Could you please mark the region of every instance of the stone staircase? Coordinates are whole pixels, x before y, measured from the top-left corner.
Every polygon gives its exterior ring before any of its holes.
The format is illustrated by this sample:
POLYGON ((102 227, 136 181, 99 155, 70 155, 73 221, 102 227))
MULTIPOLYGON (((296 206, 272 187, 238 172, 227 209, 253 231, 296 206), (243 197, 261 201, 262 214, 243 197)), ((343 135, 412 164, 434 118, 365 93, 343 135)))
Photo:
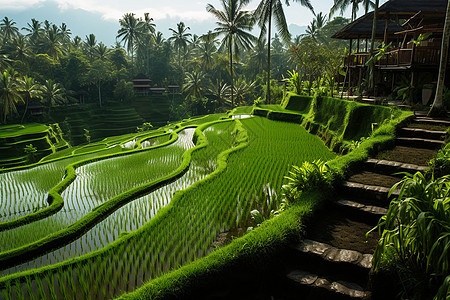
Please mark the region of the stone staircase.
MULTIPOLYGON (((400 161, 372 158, 366 161, 359 171, 348 178, 337 191, 336 200, 328 205, 314 217, 307 229, 307 238, 300 243, 291 247, 289 257, 286 261, 286 273, 279 283, 280 287, 279 292, 272 299, 378 299, 376 291, 370 291, 369 283, 372 255, 379 237, 377 232, 373 232, 366 238, 365 233, 376 225, 380 217, 386 214, 389 203, 388 194, 391 187, 402 178, 403 174, 394 174, 401 172, 413 173, 427 170, 426 159, 419 164, 415 163, 416 159, 409 161, 408 156, 397 155, 403 151, 417 152, 418 157, 423 153, 432 156, 443 145, 446 133, 444 129, 450 126, 450 122, 421 117, 415 117, 408 126, 399 130, 395 148, 388 151, 385 155, 400 159, 400 161)), ((399 191, 394 191, 390 198, 397 196, 399 191)))

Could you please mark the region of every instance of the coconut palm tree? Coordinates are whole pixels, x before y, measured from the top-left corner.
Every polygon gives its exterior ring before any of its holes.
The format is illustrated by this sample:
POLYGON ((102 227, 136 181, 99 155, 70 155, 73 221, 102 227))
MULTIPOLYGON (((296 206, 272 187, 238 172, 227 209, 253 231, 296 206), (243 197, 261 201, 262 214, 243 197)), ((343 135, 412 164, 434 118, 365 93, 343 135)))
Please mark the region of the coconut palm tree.
POLYGON ((438 80, 435 98, 432 106, 430 110, 428 115, 431 116, 439 114, 443 107, 443 98, 442 98, 445 79, 447 65, 448 59, 448 54, 450 39, 450 0, 448 2, 445 22, 442 41, 441 49, 440 64, 438 76, 438 80))
POLYGON ((25 103, 25 108, 21 121, 22 124, 26 115, 29 103, 32 98, 40 99, 41 98, 41 93, 42 93, 40 84, 37 84, 34 79, 25 75, 20 81, 19 83, 20 87, 19 86, 19 91, 22 96, 22 98, 25 103))
POLYGON ((95 54, 95 50, 96 48, 97 42, 96 38, 94 34, 89 34, 89 35, 85 37, 85 40, 84 45, 88 54, 90 58, 91 63, 92 62, 95 54))
POLYGON ((50 79, 45 81, 44 85, 41 86, 42 100, 43 98, 44 103, 46 103, 48 107, 48 113, 50 113, 51 109, 51 107, 55 106, 58 104, 62 104, 66 102, 65 93, 65 89, 58 83, 56 83, 52 80, 50 79))
MULTIPOLYGON (((126 13, 119 21, 121 27, 118 31, 117 38, 121 38, 122 43, 126 44, 127 51, 131 56, 134 62, 134 53, 135 47, 138 41, 143 33, 144 23, 139 21, 136 17, 134 13, 126 13)), ((152 21, 149 18, 149 23, 152 21)))
POLYGON ((346 9, 350 6, 351 6, 351 20, 353 21, 356 19, 357 13, 361 4, 364 6, 365 12, 366 13, 368 12, 370 7, 374 7, 374 3, 370 0, 334 0, 334 4, 330 10, 329 17, 333 16, 338 10, 340 13, 340 15, 343 15, 346 9))
POLYGON ((208 86, 207 88, 207 92, 216 98, 216 103, 217 101, 218 106, 222 106, 224 103, 228 101, 229 87, 225 82, 221 81, 218 79, 214 80, 216 81, 209 80, 208 86))
POLYGON ((259 73, 263 72, 264 66, 267 61, 266 37, 263 37, 257 41, 254 48, 253 48, 251 53, 250 54, 250 61, 252 66, 256 67, 259 73))
POLYGON ((36 45, 40 38, 42 37, 43 31, 42 26, 41 28, 42 23, 37 20, 33 18, 32 20, 31 18, 31 23, 27 23, 27 27, 23 27, 22 30, 29 32, 26 36, 29 40, 29 41, 32 45, 36 45))
POLYGON ((11 69, 8 69, 1 74, 0 83, 0 101, 2 109, 3 117, 3 122, 6 123, 6 118, 11 112, 15 112, 17 115, 17 109, 15 104, 20 101, 23 101, 19 91, 19 83, 17 79, 17 72, 11 69))
POLYGON ((204 88, 203 85, 205 79, 205 75, 206 74, 201 71, 194 71, 190 72, 186 73, 185 83, 183 86, 183 91, 188 93, 187 97, 200 98, 201 98, 203 93, 204 88))
POLYGON ((106 60, 110 52, 110 48, 109 50, 108 47, 101 42, 94 48, 94 51, 96 58, 101 60, 104 61, 106 60))
POLYGON ((15 26, 16 22, 12 20, 8 19, 8 17, 4 17, 0 23, 0 30, 2 33, 4 38, 3 41, 5 43, 11 40, 19 35, 19 29, 15 26))
POLYGON ((69 29, 65 23, 62 23, 60 27, 59 28, 59 33, 61 37, 62 42, 65 43, 69 43, 70 41, 70 35, 72 34, 70 29, 69 29))
POLYGON ((203 35, 200 39, 201 41, 197 49, 198 55, 203 67, 206 71, 210 70, 213 64, 213 58, 216 51, 216 45, 217 41, 214 39, 209 39, 207 38, 203 39, 203 35))
POLYGON ((185 52, 188 44, 190 43, 189 38, 190 36, 191 38, 191 33, 187 33, 187 30, 190 30, 190 27, 186 27, 184 23, 185 22, 181 22, 177 24, 177 28, 176 30, 171 28, 168 29, 172 32, 172 36, 167 40, 174 43, 173 44, 178 53, 178 57, 179 65, 181 65, 181 51, 185 52))
POLYGON ((54 60, 58 60, 63 54, 62 50, 61 37, 59 28, 55 25, 54 25, 50 27, 50 29, 46 31, 45 39, 44 43, 43 43, 46 50, 46 53, 54 60))
MULTIPOLYGON (((270 44, 271 40, 272 18, 274 18, 275 24, 282 39, 287 43, 289 43, 291 39, 285 17, 281 0, 262 0, 259 4, 255 11, 255 17, 261 30, 260 38, 267 33, 268 38, 267 39, 268 43, 267 52, 267 100, 266 98, 267 103, 270 103, 270 56, 271 48, 270 44)), ((302 5, 308 8, 313 12, 313 8, 309 0, 297 0, 302 5)), ((289 0, 285 0, 285 4, 289 6, 289 0)))
POLYGON ((239 57, 239 53, 241 49, 246 50, 251 48, 253 43, 257 39, 249 32, 252 30, 254 23, 254 19, 251 13, 243 10, 244 6, 250 1, 247 0, 221 0, 223 11, 216 9, 213 5, 208 4, 206 9, 215 16, 218 21, 215 23, 219 26, 215 29, 215 33, 223 36, 220 48, 227 48, 229 57, 231 82, 231 104, 234 108, 234 94, 233 90, 234 88, 233 79, 234 75, 233 68, 233 54, 237 60, 239 57))

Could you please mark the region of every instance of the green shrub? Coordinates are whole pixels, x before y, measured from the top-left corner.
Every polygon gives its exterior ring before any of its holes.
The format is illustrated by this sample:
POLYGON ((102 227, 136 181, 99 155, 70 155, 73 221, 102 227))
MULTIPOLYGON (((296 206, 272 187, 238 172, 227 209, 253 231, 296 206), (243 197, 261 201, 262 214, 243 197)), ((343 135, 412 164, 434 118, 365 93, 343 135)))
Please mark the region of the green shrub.
POLYGON ((321 187, 328 184, 330 177, 330 172, 328 167, 324 161, 319 160, 315 160, 312 162, 305 161, 301 166, 293 166, 292 169, 285 178, 289 182, 282 187, 283 194, 288 204, 294 203, 300 196, 303 191, 308 191, 314 188, 321 187))
MULTIPOLYGON (((434 290, 435 295, 439 286, 446 284, 448 289, 448 279, 450 268, 450 176, 427 180, 422 173, 418 172, 413 175, 405 173, 404 179, 392 187, 390 194, 401 185, 399 196, 391 201, 387 215, 381 218, 377 227, 380 233, 381 237, 374 254, 373 263, 375 270, 379 269, 381 263, 386 256, 393 252, 399 270, 407 270, 407 276, 403 272, 399 272, 404 288, 404 293, 420 299, 425 290, 434 290)), ((445 299, 442 294, 438 299, 445 299)))

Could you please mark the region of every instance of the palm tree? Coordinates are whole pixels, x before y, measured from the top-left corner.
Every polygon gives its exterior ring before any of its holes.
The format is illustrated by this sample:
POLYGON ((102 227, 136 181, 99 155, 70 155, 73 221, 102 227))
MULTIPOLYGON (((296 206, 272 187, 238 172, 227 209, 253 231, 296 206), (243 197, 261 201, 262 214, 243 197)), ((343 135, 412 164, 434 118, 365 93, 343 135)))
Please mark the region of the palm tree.
POLYGON ((85 44, 84 42, 85 47, 92 63, 93 59, 95 52, 97 41, 95 35, 96 34, 90 34, 90 35, 85 37, 85 44))
POLYGON ((48 106, 48 113, 50 113, 51 107, 58 105, 56 104, 61 104, 66 102, 65 94, 65 90, 61 85, 61 84, 53 82, 54 81, 50 79, 45 81, 45 84, 41 86, 42 99, 48 106))
POLYGON ((144 13, 144 19, 140 22, 142 22, 142 28, 144 33, 151 33, 151 34, 155 33, 156 29, 155 30, 156 26, 153 22, 152 24, 153 20, 154 22, 153 18, 149 17, 149 13, 148 12, 144 13))
POLYGON ((4 17, 2 21, 0 23, 0 29, 3 35, 4 39, 3 41, 4 43, 9 41, 13 39, 11 38, 17 37, 19 34, 19 29, 15 26, 16 22, 12 20, 9 20, 8 17, 4 17))
POLYGON ((80 49, 82 45, 82 41, 81 37, 79 37, 78 35, 74 37, 71 44, 72 44, 72 49, 76 51, 80 50, 80 49))
MULTIPOLYGON (((132 62, 134 59, 134 51, 136 44, 140 38, 143 32, 144 23, 141 22, 136 18, 134 13, 126 13, 119 21, 121 27, 118 31, 117 38, 121 38, 120 42, 124 42, 124 46, 126 44, 127 49, 128 53, 132 55, 132 62)), ((148 22, 151 23, 151 17, 148 22)))
POLYGON ((198 71, 192 71, 191 73, 187 72, 186 74, 185 83, 183 87, 183 91, 188 93, 187 97, 200 98, 202 97, 203 90, 204 90, 203 86, 203 82, 205 78, 205 74, 201 71, 197 72, 198 71))
MULTIPOLYGON (((262 0, 255 11, 255 16, 261 29, 260 38, 265 35, 266 31, 268 36, 267 40, 268 42, 267 53, 267 103, 270 103, 270 53, 271 49, 270 45, 271 39, 271 33, 272 17, 274 18, 275 24, 283 40, 287 43, 289 43, 291 39, 285 17, 281 0, 262 0)), ((309 0, 297 0, 302 5, 308 8, 313 12, 313 8, 309 0)), ((285 4, 289 6, 289 0, 285 0, 285 4)))
POLYGON ((251 65, 255 67, 258 71, 259 74, 263 71, 265 62, 267 61, 266 39, 267 38, 263 37, 257 41, 250 55, 250 59, 251 65))
POLYGON ((16 38, 15 38, 11 44, 11 57, 16 60, 23 62, 27 62, 26 61, 30 56, 32 56, 32 51, 29 46, 24 36, 20 36, 16 38))
POLYGON ((185 32, 190 29, 190 27, 186 27, 184 23, 185 22, 181 22, 177 24, 177 29, 175 30, 171 28, 168 29, 172 32, 172 36, 168 39, 168 41, 173 42, 175 48, 177 48, 179 65, 181 65, 181 51, 185 52, 188 44, 190 43, 189 38, 192 34, 185 32))
POLYGON ((450 0, 448 2, 445 22, 442 41, 441 49, 440 64, 438 76, 438 80, 435 98, 432 106, 430 110, 428 115, 431 116, 439 114, 443 107, 443 91, 446 71, 448 59, 448 54, 450 39, 450 0))
POLYGON ((31 24, 29 23, 27 23, 27 27, 23 27, 22 30, 23 30, 30 32, 26 35, 29 40, 31 44, 36 44, 39 39, 41 38, 43 31, 41 27, 41 25, 42 23, 33 18, 32 20, 31 18, 31 24))
POLYGON ((233 80, 233 53, 238 60, 240 49, 251 49, 252 43, 257 39, 249 32, 253 29, 254 19, 250 12, 242 10, 249 1, 247 0, 221 0, 223 11, 216 9, 213 5, 208 4, 206 10, 212 14, 219 20, 215 23, 219 26, 214 31, 219 35, 223 35, 221 46, 221 48, 227 48, 229 57, 231 82, 231 105, 234 106, 234 95, 233 91, 234 87, 233 80))
POLYGON ((338 10, 340 11, 340 15, 344 15, 343 14, 347 8, 351 5, 351 20, 353 21, 356 19, 357 13, 359 9, 360 4, 363 4, 366 14, 368 11, 370 6, 374 7, 374 3, 370 0, 334 0, 334 4, 330 10, 329 16, 331 19, 331 16, 335 14, 338 10))
POLYGON ((62 23, 60 27, 59 28, 59 33, 61 37, 62 42, 67 43, 71 42, 70 41, 70 35, 72 34, 70 29, 69 29, 65 23, 62 23))
POLYGON ((251 91, 254 87, 256 83, 254 81, 249 84, 241 77, 237 80, 237 81, 234 87, 234 93, 236 98, 236 102, 240 104, 244 104, 245 102, 246 97, 251 91))
POLYGON ((1 74, 0 83, 0 102, 2 107, 3 117, 3 122, 6 123, 6 119, 9 113, 14 111, 17 115, 17 109, 15 104, 19 101, 22 101, 22 97, 19 92, 19 84, 17 80, 17 72, 11 69, 8 69, 1 74))
POLYGON ((98 46, 94 48, 95 56, 99 59, 103 61, 105 61, 110 52, 110 48, 109 50, 108 47, 101 42, 97 45, 98 46))
POLYGON ((216 79, 215 83, 211 80, 210 80, 207 88, 207 92, 216 98, 217 104, 221 107, 228 99, 229 90, 229 86, 224 82, 219 80, 220 79, 216 79))
POLYGON ((213 56, 217 49, 216 50, 216 45, 217 41, 213 38, 202 38, 205 36, 203 36, 199 38, 201 41, 197 49, 202 66, 206 71, 210 70, 213 64, 213 56))
POLYGON ((46 32, 46 38, 44 44, 45 44, 46 52, 49 56, 53 58, 53 60, 58 60, 61 55, 62 57, 62 50, 61 37, 59 28, 55 25, 52 25, 46 32))
POLYGON ((19 91, 22 96, 22 98, 25 103, 25 108, 21 121, 22 124, 26 115, 29 103, 32 98, 41 98, 41 93, 42 93, 40 85, 36 83, 34 79, 25 75, 20 81, 20 86, 19 91))

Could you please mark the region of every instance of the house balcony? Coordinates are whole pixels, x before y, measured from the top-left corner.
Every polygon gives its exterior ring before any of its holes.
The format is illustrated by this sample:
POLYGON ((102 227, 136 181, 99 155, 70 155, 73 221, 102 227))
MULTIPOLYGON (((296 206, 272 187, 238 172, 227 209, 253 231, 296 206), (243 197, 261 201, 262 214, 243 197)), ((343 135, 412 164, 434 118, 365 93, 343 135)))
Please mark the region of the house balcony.
MULTIPOLYGON (((440 57, 440 47, 416 47, 410 48, 397 49, 392 51, 386 52, 384 56, 376 63, 377 68, 389 70, 401 69, 420 68, 438 68, 440 57)), ((362 52, 353 54, 345 58, 345 65, 349 67, 364 67, 369 59, 370 58, 370 54, 366 52, 362 52)))

